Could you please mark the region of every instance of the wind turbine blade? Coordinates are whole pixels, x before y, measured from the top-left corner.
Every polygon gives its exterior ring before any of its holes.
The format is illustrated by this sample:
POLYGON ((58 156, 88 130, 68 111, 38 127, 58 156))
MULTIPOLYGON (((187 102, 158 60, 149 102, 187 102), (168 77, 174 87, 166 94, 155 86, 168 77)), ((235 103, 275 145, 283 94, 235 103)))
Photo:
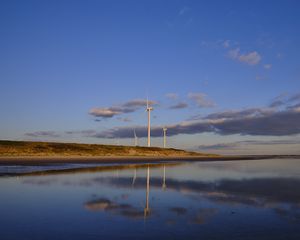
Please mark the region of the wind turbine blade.
POLYGON ((147 97, 147 110, 149 107, 148 96, 147 97))

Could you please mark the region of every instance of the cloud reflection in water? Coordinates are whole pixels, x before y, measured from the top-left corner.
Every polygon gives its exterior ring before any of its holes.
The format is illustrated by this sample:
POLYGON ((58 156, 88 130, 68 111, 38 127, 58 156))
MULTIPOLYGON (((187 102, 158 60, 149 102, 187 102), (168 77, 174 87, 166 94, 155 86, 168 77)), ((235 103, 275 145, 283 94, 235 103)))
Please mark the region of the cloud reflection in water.
POLYGON ((91 211, 104 211, 119 215, 130 218, 135 219, 144 217, 144 212, 136 208, 129 204, 120 204, 116 202, 114 202, 106 198, 100 198, 98 199, 92 200, 85 203, 85 208, 91 211))
MULTIPOLYGON (((163 178, 156 175, 150 178, 150 186, 152 190, 157 192, 158 196, 162 195, 166 196, 171 193, 176 194, 181 198, 187 198, 195 202, 191 206, 179 201, 162 210, 168 217, 164 222, 172 225, 177 224, 180 218, 184 218, 186 223, 195 224, 202 224, 209 221, 221 213, 224 214, 224 209, 230 214, 237 212, 246 206, 256 209, 263 209, 270 210, 281 219, 290 223, 300 223, 300 190, 298 186, 300 185, 300 178, 294 177, 269 177, 243 178, 239 179, 225 178, 211 181, 194 179, 190 180, 176 178, 166 178, 165 169, 161 172, 163 178), (210 206, 200 205, 204 202, 210 206)), ((143 199, 143 205, 139 200, 138 204, 134 198, 128 199, 128 195, 121 195, 118 201, 111 198, 95 198, 83 204, 88 211, 103 212, 131 219, 142 219, 150 215, 150 210, 146 206, 147 199, 143 199)), ((99 187, 106 186, 113 190, 126 189, 135 193, 143 189, 147 194, 147 177, 137 176, 136 169, 134 169, 132 176, 121 172, 117 177, 112 175, 100 176, 91 175, 84 178, 80 178, 75 181, 65 181, 59 182, 65 185, 71 185, 89 188, 95 186, 99 187)), ((22 183, 36 184, 41 185, 56 184, 60 181, 47 180, 33 177, 26 180, 22 183)), ((147 200, 150 207, 152 205, 151 216, 158 217, 160 213, 151 203, 153 196, 147 200), (152 215, 154 209, 157 214, 152 215)))

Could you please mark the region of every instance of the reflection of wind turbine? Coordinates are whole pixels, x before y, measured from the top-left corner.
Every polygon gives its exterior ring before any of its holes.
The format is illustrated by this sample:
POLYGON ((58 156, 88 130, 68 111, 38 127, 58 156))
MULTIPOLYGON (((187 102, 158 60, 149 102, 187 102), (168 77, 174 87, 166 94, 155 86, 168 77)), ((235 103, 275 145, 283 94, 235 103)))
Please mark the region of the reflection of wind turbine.
POLYGON ((135 167, 134 172, 134 176, 132 182, 132 186, 134 186, 136 179, 137 175, 137 171, 135 167))
POLYGON ((163 127, 163 147, 166 148, 166 136, 167 128, 165 127, 163 127))
POLYGON ((134 130, 134 140, 135 146, 138 146, 138 137, 137 137, 135 129, 134 130))
POLYGON ((147 99, 147 105, 146 110, 148 113, 148 140, 147 144, 149 148, 151 146, 150 131, 150 113, 153 109, 154 108, 149 106, 148 97, 147 99))
POLYGON ((145 218, 149 215, 150 211, 149 206, 149 198, 150 182, 150 169, 148 165, 147 174, 147 178, 146 193, 146 204, 144 210, 144 218, 145 218))
POLYGON ((162 189, 165 190, 166 188, 166 169, 164 164, 163 169, 163 180, 162 189))

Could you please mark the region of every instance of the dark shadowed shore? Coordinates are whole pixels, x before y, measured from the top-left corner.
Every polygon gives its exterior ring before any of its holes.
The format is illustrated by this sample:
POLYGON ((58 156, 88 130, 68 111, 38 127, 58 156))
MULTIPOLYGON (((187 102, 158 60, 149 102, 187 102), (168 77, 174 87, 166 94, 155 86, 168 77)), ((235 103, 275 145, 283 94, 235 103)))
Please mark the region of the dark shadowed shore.
POLYGON ((138 156, 126 156, 108 157, 106 156, 102 157, 78 156, 74 157, 58 156, 51 156, 47 157, 41 156, 33 156, 25 157, 27 156, 15 157, 0 157, 0 165, 36 165, 51 164, 74 163, 82 164, 109 163, 125 164, 144 163, 153 163, 176 162, 209 161, 230 161, 249 160, 276 159, 280 158, 285 159, 287 158, 292 159, 300 159, 300 155, 250 155, 244 156, 217 156, 213 157, 197 156, 162 157, 138 156))

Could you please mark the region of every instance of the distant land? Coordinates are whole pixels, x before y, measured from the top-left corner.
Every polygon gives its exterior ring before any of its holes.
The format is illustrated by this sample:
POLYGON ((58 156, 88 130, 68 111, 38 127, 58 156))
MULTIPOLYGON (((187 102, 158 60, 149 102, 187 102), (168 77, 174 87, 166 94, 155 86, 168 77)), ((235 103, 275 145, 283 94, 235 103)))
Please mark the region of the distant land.
POLYGON ((50 164, 73 163, 80 163, 84 164, 93 163, 135 164, 136 163, 153 164, 170 162, 168 163, 176 163, 190 161, 226 161, 271 159, 278 158, 285 159, 287 158, 300 159, 300 155, 221 155, 206 153, 193 152, 177 149, 170 148, 122 146, 114 145, 88 144, 70 143, 48 142, 14 141, 4 140, 0 140, 0 165, 9 165, 13 164, 18 165, 37 165, 50 164))
POLYGON ((120 156, 129 157, 139 156, 148 157, 177 157, 192 156, 215 157, 220 155, 212 154, 191 152, 179 149, 167 148, 131 146, 106 145, 96 144, 63 143, 55 142, 42 142, 20 141, 16 141, 0 140, 0 157, 116 157, 120 156))

